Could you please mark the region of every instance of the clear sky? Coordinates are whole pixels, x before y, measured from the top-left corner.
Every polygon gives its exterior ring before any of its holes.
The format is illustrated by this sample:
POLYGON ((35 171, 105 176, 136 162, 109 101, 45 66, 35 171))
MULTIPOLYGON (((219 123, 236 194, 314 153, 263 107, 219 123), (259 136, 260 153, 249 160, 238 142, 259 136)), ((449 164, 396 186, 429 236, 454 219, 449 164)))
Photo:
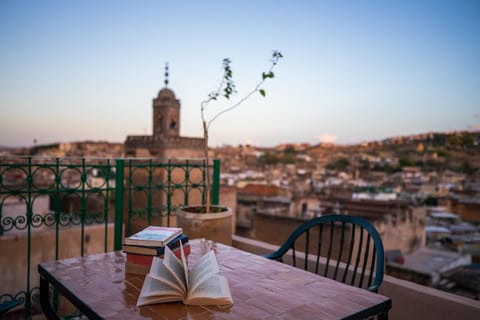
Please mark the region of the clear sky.
POLYGON ((231 57, 239 97, 253 87, 267 67, 273 49, 279 49, 284 56, 275 72, 276 77, 265 85, 266 98, 256 95, 238 108, 214 122, 211 129, 211 145, 250 143, 260 146, 273 146, 280 143, 329 141, 344 144, 431 131, 480 130, 480 1, 451 0, 379 1, 156 1, 84 0, 80 1, 0 0, 0 145, 29 146, 36 139, 39 144, 91 139, 123 142, 127 135, 152 133, 152 100, 164 85, 164 65, 168 60, 170 67, 170 87, 181 102, 181 136, 201 137, 200 102, 220 83, 222 58, 231 57))

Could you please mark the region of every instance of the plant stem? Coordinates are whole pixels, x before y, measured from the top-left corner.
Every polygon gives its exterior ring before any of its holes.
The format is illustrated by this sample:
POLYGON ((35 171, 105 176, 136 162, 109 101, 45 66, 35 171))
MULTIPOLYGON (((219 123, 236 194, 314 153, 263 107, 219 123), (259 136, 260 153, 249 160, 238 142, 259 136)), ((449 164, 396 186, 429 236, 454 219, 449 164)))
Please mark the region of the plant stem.
POLYGON ((205 120, 203 120, 204 140, 204 155, 206 163, 205 162, 206 182, 206 186, 205 184, 206 192, 206 213, 209 213, 210 211, 211 204, 210 177, 209 157, 208 150, 208 128, 207 124, 205 120))

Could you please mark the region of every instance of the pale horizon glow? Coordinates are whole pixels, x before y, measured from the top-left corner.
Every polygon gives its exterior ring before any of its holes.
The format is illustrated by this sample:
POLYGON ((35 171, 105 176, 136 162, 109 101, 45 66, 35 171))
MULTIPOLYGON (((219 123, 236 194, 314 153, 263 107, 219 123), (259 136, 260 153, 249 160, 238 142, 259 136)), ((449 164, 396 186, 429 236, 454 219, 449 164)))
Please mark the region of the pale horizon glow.
POLYGON ((149 0, 133 1, 114 0, 96 1, 24 1, 2 0, 0 7, 0 146, 31 146, 35 141, 39 144, 88 140, 122 142, 130 135, 150 135, 152 131, 152 100, 164 85, 164 65, 168 61, 170 69, 169 86, 181 102, 181 136, 202 137, 200 103, 215 88, 221 76, 221 62, 224 57, 231 58, 239 97, 251 90, 268 66, 272 50, 280 50, 284 56, 275 72, 276 77, 265 85, 266 98, 257 95, 213 123, 210 133, 210 146, 243 144, 249 142, 259 146, 273 146, 283 143, 328 143, 349 144, 411 134, 465 130, 480 130, 480 1, 474 1, 304 1, 190 1, 166 2, 149 0))

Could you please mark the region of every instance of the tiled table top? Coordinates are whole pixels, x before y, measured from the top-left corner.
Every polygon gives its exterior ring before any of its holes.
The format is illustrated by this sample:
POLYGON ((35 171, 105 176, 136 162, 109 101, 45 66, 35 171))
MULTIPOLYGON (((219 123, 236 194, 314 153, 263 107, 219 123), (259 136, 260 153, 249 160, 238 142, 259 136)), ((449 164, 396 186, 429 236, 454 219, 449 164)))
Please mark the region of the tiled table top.
MULTIPOLYGON (((39 269, 43 279, 47 279, 56 286, 65 291, 81 306, 86 306, 105 319, 313 319, 336 319, 357 316, 362 319, 367 315, 389 310, 392 302, 389 298, 347 285, 274 261, 227 246, 218 244, 215 249, 221 272, 228 280, 234 303, 231 307, 204 306, 186 306, 179 302, 159 304, 140 307, 135 306, 144 278, 141 276, 124 273, 125 256, 122 252, 115 252, 40 264, 39 269)), ((189 265, 193 265, 206 250, 198 239, 191 242, 192 253, 189 257, 189 265)))

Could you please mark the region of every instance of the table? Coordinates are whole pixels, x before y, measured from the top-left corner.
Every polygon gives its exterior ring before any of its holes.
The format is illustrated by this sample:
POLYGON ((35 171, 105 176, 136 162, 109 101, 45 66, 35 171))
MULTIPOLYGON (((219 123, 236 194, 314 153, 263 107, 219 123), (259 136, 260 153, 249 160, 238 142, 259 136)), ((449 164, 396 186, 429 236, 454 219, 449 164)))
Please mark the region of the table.
MULTIPOLYGON (((387 297, 322 277, 315 274, 255 255, 221 244, 214 245, 221 272, 228 280, 234 303, 231 307, 206 306, 186 306, 179 302, 136 307, 136 302, 144 280, 143 276, 124 273, 125 254, 121 252, 112 252, 39 264, 38 269, 40 276, 40 296, 42 308, 49 319, 58 319, 50 303, 48 296, 49 286, 52 285, 86 316, 91 319, 238 319, 363 319, 376 314, 387 316, 392 301, 387 297)), ((193 265, 207 250, 199 239, 191 242, 191 254, 188 258, 189 265, 193 265)))

